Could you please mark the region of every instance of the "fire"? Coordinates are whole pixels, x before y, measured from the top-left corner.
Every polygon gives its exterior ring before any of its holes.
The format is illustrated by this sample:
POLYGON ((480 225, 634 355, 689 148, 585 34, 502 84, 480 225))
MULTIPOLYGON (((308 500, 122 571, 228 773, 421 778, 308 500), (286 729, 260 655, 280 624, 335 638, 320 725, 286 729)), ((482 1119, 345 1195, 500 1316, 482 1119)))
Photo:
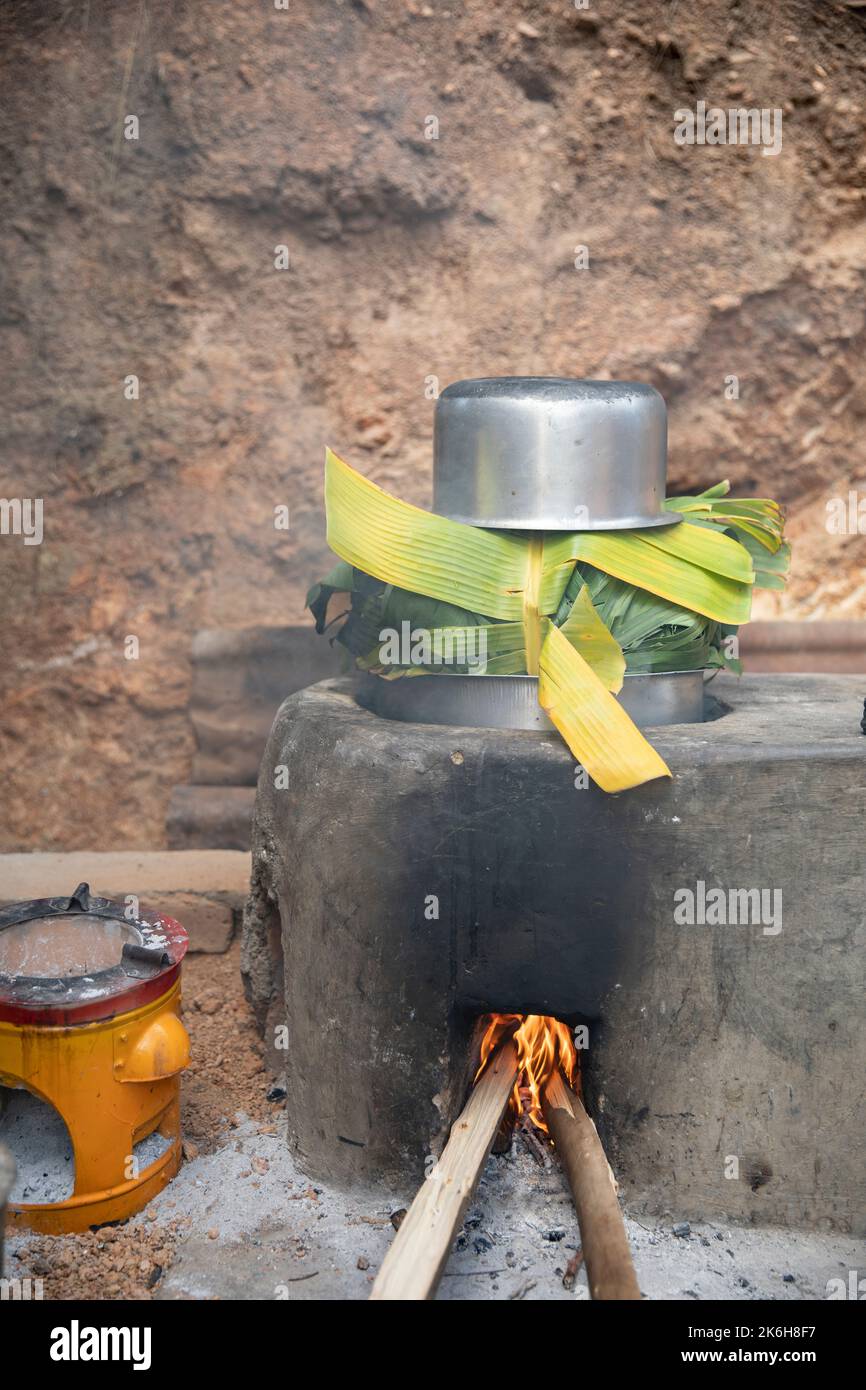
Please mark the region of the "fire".
POLYGON ((570 1030, 565 1024, 550 1016, 494 1013, 485 1016, 486 1028, 481 1045, 481 1061, 475 1080, 483 1072, 489 1058, 501 1041, 512 1032, 517 1047, 520 1070, 509 1105, 509 1114, 516 1120, 525 1110, 530 1121, 542 1131, 547 1132, 541 1106, 541 1098, 544 1087, 556 1067, 560 1068, 569 1084, 576 1088, 578 1081, 578 1058, 570 1030))

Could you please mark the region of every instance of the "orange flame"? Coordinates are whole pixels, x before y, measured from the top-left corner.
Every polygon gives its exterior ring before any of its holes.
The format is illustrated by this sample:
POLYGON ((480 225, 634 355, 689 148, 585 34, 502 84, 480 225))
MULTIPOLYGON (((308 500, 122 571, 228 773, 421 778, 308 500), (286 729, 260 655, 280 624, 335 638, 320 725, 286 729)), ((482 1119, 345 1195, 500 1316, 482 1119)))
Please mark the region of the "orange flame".
POLYGON ((541 1105, 543 1089, 556 1067, 560 1068, 569 1084, 575 1087, 578 1083, 578 1057, 570 1030, 565 1024, 550 1016, 495 1013, 483 1016, 486 1027, 481 1044, 481 1060, 475 1081, 484 1070, 490 1057, 502 1040, 512 1034, 518 1051, 519 1073, 509 1104, 509 1112, 513 1121, 526 1110, 529 1120, 542 1131, 547 1132, 541 1105))

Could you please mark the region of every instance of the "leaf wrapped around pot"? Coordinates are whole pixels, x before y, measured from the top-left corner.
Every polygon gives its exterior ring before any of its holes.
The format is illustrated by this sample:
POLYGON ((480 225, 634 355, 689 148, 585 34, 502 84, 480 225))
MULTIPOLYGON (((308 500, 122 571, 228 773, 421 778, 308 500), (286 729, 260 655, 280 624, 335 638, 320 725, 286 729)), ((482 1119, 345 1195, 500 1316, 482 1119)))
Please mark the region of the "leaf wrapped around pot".
POLYGON ((728 652, 727 640, 750 615, 752 587, 780 587, 790 559, 779 505, 764 499, 729 500, 725 482, 698 496, 668 499, 665 506, 683 517, 679 525, 661 529, 533 534, 485 530, 432 514, 390 496, 327 450, 325 488, 329 543, 342 562, 307 595, 319 633, 339 623, 337 639, 360 667, 390 680, 422 673, 490 675, 530 674, 539 676, 539 700, 576 757, 604 790, 619 791, 670 772, 615 699, 625 672, 665 672, 740 665, 728 652))

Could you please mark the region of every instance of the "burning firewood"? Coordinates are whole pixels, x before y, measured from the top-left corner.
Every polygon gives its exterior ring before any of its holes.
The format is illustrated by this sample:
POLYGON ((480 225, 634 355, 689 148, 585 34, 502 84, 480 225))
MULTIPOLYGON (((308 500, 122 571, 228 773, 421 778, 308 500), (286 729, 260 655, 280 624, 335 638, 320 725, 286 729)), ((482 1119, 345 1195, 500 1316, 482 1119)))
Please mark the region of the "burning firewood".
POLYGON ((513 1125, 522 1116, 540 1131, 547 1132, 547 1127, 542 1110, 542 1088, 553 1070, 561 1069, 569 1081, 575 1085, 578 1072, 577 1054, 570 1031, 563 1022, 548 1016, 531 1014, 527 1015, 495 1013, 485 1016, 486 1028, 481 1040, 480 1063, 476 1079, 482 1075, 489 1058, 506 1036, 512 1035, 518 1052, 519 1072, 509 1103, 509 1115, 513 1125))
POLYGON ((576 1092, 578 1081, 578 1060, 571 1033, 564 1023, 544 1015, 491 1015, 481 1046, 482 1072, 485 1058, 508 1029, 513 1029, 520 1070, 509 1108, 513 1120, 519 1118, 523 1135, 537 1131, 550 1134, 574 1195, 592 1299, 640 1299, 612 1174, 595 1129, 576 1092))
POLYGON ((571 1188, 576 1208, 591 1297, 595 1300, 637 1300, 641 1297, 616 1192, 615 1182, 594 1125, 578 1097, 565 1082, 559 1070, 551 1074, 544 1091, 542 1101, 544 1115, 571 1188))
POLYGON ((446 1262, 503 1117, 518 1076, 518 1058, 515 1044, 509 1039, 503 1043, 476 1082, 465 1107, 455 1123, 441 1157, 416 1196, 383 1261, 370 1296, 372 1300, 430 1300, 434 1295, 446 1262))
MULTIPOLYGON (((594 1127, 573 1087, 578 1084, 578 1059, 569 1028, 556 1019, 542 1015, 489 1014, 481 1044, 481 1060, 470 1099, 455 1124, 441 1158, 415 1199, 385 1258, 371 1293, 371 1299, 422 1300, 433 1297, 457 1232, 495 1139, 501 1143, 504 1123, 517 1124, 545 1159, 541 1139, 550 1135, 572 1188, 592 1299, 640 1299, 612 1173, 594 1127)), ((569 1265, 573 1285, 578 1258, 569 1265)))

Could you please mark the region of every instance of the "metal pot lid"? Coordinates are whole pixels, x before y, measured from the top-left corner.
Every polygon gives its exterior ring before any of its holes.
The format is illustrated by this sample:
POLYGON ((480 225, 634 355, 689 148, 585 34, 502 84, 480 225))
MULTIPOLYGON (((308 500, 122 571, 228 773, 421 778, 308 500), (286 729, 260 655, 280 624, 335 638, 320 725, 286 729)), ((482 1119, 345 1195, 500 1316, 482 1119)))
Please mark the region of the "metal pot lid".
POLYGON ((557 531, 628 529, 677 524, 680 516, 664 511, 667 455, 667 411, 663 397, 652 387, 640 382, 583 380, 549 377, 505 377, 463 380, 446 387, 437 401, 434 420, 434 511, 455 520, 486 528, 557 531))
POLYGON ((49 898, 12 904, 0 911, 0 1021, 67 1025, 93 1021, 139 1007, 168 990, 176 978, 188 945, 187 931, 173 919, 139 909, 132 917, 126 904, 93 896, 85 882, 68 898, 49 898))

